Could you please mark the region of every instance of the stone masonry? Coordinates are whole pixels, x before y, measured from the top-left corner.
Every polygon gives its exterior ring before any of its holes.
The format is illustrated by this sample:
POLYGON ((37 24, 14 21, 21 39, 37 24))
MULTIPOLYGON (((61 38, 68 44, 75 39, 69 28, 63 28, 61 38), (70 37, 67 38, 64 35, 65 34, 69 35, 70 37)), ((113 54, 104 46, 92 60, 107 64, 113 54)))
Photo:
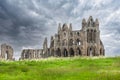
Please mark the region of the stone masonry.
POLYGON ((62 25, 60 23, 58 26, 58 33, 53 36, 51 36, 50 47, 48 48, 47 42, 47 38, 45 38, 43 45, 43 49, 24 49, 21 54, 21 59, 35 59, 44 58, 52 56, 57 57, 63 57, 80 56, 103 56, 105 55, 105 51, 104 46, 100 38, 99 22, 98 19, 93 19, 91 15, 88 20, 83 19, 82 22, 82 29, 80 30, 72 30, 72 24, 67 25, 66 23, 62 25))
POLYGON ((2 44, 1 47, 1 51, 0 58, 4 60, 14 60, 13 55, 13 49, 10 45, 4 44, 2 44))

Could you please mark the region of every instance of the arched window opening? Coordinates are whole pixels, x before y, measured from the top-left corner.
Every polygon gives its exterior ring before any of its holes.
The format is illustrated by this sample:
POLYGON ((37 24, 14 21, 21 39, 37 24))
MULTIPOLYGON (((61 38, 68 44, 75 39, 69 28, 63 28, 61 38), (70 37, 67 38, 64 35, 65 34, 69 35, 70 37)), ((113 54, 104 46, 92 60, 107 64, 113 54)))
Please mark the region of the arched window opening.
POLYGON ((69 44, 71 46, 72 46, 74 42, 73 43, 73 39, 70 39, 69 44))
POLYGON ((74 52, 73 48, 70 48, 70 52, 69 50, 70 54, 70 56, 74 56, 74 52))
POLYGON ((62 28, 63 31, 65 31, 66 27, 65 23, 62 28))
POLYGON ((25 53, 25 58, 27 59, 28 58, 28 54, 25 53))
POLYGON ((76 40, 77 44, 77 45, 81 45, 80 40, 78 39, 76 40))
POLYGON ((64 57, 68 57, 68 53, 67 49, 64 49, 63 52, 64 57))
POLYGON ((77 36, 81 35, 79 34, 81 33, 77 32, 77 36))

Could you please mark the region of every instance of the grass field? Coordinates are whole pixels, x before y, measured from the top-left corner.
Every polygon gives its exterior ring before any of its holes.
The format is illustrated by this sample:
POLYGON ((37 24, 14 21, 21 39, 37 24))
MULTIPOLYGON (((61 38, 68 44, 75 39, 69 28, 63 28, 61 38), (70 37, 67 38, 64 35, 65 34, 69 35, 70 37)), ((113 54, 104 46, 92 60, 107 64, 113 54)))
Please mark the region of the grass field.
POLYGON ((95 57, 91 58, 83 57, 85 58, 77 57, 74 57, 70 58, 51 58, 39 60, 34 60, 28 61, 30 60, 20 61, 14 61, 16 62, 10 61, 1 61, 0 64, 0 80, 120 80, 120 57, 108 58, 99 58, 95 57))

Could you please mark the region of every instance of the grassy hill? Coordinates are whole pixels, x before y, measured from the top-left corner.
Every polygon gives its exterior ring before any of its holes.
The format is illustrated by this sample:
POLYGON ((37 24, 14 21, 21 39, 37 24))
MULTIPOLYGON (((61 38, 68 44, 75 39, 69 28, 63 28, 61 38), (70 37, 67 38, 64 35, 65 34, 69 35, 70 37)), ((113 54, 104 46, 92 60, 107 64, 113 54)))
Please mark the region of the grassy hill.
POLYGON ((0 64, 0 80, 120 80, 120 57, 108 58, 99 58, 95 57, 91 58, 83 57, 85 58, 77 57, 74 57, 70 58, 51 58, 39 60, 34 60, 28 61, 30 60, 22 61, 14 61, 16 62, 8 61, 1 61, 0 64))

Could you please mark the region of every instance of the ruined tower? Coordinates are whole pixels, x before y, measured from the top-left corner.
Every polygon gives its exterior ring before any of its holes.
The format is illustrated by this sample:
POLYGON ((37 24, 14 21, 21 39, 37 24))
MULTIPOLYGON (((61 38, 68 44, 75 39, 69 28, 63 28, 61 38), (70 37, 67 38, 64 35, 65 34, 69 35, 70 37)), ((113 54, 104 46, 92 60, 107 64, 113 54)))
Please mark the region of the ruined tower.
POLYGON ((100 34, 99 25, 98 19, 94 20, 91 15, 87 21, 84 19, 82 21, 82 28, 83 38, 86 40, 83 40, 84 50, 84 55, 91 56, 97 56, 104 55, 104 47, 100 38, 100 34))
POLYGON ((43 53, 44 57, 48 57, 49 56, 48 52, 48 48, 47 39, 46 37, 43 44, 43 53))
POLYGON ((13 49, 10 45, 4 44, 2 44, 1 47, 1 58, 5 60, 13 60, 13 49))

